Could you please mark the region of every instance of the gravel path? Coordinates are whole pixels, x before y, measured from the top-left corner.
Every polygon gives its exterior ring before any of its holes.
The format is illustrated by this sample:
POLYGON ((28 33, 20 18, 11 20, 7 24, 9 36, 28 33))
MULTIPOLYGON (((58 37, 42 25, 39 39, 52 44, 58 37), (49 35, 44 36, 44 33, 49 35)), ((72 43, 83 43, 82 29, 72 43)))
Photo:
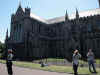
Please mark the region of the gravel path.
MULTIPOLYGON (((13 66, 13 72, 14 74, 12 75, 73 75, 71 74, 63 73, 51 72, 39 70, 30 69, 26 68, 24 68, 13 66)), ((0 62, 0 75, 8 75, 7 72, 6 65, 5 64, 1 64, 0 62)))

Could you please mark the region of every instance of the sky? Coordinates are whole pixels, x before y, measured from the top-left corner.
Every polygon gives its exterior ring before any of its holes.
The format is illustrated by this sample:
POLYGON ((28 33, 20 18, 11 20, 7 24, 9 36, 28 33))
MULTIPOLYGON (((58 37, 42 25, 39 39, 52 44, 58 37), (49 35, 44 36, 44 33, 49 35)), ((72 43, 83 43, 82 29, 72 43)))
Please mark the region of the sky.
POLYGON ((66 11, 66 9, 69 15, 73 13, 75 13, 76 9, 77 8, 79 12, 81 11, 85 11, 87 10, 99 8, 99 5, 98 0, 0 0, 0 41, 3 42, 4 42, 6 34, 7 28, 10 36, 10 28, 11 18, 11 14, 15 13, 19 5, 20 2, 22 7, 22 8, 29 7, 31 8, 31 12, 38 16, 39 16, 45 19, 49 19, 57 17, 64 16, 66 11))

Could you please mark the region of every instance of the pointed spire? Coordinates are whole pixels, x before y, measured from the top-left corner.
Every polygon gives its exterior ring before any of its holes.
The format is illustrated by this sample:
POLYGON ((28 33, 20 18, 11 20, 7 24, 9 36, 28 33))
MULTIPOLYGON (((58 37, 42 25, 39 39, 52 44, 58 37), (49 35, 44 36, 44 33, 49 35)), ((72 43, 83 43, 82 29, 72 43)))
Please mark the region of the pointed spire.
POLYGON ((69 20, 68 14, 66 9, 65 20, 69 20))
POLYGON ((18 0, 19 5, 21 5, 21 0, 18 0))
POLYGON ((24 11, 21 5, 21 2, 19 2, 19 4, 18 8, 16 12, 17 15, 25 13, 24 12, 24 11))
POLYGON ((20 8, 21 6, 21 0, 18 0, 19 6, 20 8))
POLYGON ((79 19, 79 13, 77 7, 76 10, 76 19, 79 19))
POLYGON ((21 1, 19 1, 19 7, 17 8, 22 8, 21 5, 21 1))
POLYGON ((6 35, 6 41, 8 38, 8 30, 7 28, 6 35))
POLYGON ((98 0, 99 6, 100 9, 100 0, 98 0))

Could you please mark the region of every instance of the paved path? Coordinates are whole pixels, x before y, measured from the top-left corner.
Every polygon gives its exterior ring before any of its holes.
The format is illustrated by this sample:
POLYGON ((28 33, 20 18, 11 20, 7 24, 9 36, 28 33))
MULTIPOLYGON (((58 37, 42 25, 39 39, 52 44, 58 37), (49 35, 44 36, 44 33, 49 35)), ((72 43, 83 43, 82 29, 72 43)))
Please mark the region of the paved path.
MULTIPOLYGON (((63 73, 51 72, 39 70, 30 69, 26 68, 24 68, 13 66, 13 72, 14 74, 12 75, 73 75, 71 74, 63 73)), ((0 62, 0 75, 9 75, 7 74, 6 65, 5 64, 1 64, 0 62)))

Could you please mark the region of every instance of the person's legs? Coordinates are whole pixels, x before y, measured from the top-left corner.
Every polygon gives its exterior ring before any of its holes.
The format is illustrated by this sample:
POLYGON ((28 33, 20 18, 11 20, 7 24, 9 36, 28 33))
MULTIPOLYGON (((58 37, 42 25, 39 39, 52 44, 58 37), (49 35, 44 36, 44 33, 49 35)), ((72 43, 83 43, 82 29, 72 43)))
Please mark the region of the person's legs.
POLYGON ((88 61, 89 66, 89 70, 92 74, 91 65, 92 65, 90 61, 88 61))
POLYGON ((77 69, 78 71, 78 65, 76 65, 76 75, 78 75, 77 69))
POLYGON ((74 75, 76 74, 76 70, 75 72, 76 69, 76 66, 73 64, 74 75))
POLYGON ((92 62, 93 71, 96 73, 96 70, 94 62, 92 62))
POLYGON ((78 75, 77 74, 78 65, 73 64, 74 75, 78 75))
POLYGON ((10 75, 10 63, 9 62, 5 63, 7 64, 7 71, 9 75, 10 75))
POLYGON ((9 70, 10 74, 11 75, 13 74, 12 69, 12 62, 10 62, 9 70))

